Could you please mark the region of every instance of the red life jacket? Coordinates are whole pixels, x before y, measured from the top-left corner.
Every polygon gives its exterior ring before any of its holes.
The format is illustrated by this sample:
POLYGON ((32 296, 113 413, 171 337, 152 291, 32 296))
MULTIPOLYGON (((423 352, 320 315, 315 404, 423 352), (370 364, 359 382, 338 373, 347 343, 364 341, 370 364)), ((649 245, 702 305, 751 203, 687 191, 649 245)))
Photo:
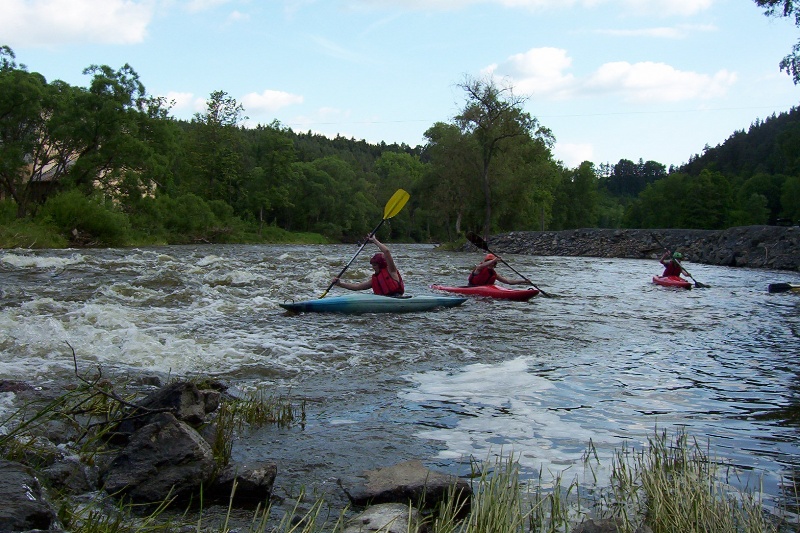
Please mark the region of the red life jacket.
POLYGON ((404 284, 401 276, 399 272, 397 274, 400 281, 399 282, 392 278, 389 273, 387 268, 381 268, 377 274, 373 274, 371 282, 374 294, 388 296, 398 296, 404 294, 404 284))
POLYGON ((665 269, 662 275, 663 277, 672 276, 680 276, 682 273, 682 268, 675 260, 669 260, 665 265, 665 269))
POLYGON ((473 270, 469 277, 468 283, 471 285, 481 286, 482 285, 493 285, 497 279, 497 275, 494 269, 490 268, 485 268, 477 273, 473 270))

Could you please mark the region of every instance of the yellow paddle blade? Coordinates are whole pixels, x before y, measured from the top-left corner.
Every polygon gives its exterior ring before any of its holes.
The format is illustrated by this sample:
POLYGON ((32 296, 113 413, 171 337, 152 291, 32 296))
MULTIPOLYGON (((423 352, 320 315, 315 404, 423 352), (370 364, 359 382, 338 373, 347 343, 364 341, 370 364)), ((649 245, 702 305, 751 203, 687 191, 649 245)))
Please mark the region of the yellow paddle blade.
POLYGON ((383 219, 385 220, 393 217, 401 211, 409 199, 410 197, 409 193, 402 189, 398 189, 388 201, 385 207, 383 219))

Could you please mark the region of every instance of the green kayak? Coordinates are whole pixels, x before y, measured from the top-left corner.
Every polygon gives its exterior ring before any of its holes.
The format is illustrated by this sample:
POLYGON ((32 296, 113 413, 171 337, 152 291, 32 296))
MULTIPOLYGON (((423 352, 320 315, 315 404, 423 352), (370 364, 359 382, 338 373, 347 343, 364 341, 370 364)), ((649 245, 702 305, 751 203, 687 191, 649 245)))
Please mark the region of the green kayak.
POLYGON ((305 312, 338 313, 347 314, 376 313, 400 313, 426 311, 438 308, 447 308, 461 305, 467 299, 462 297, 453 297, 430 295, 391 297, 381 296, 370 293, 357 293, 339 296, 296 302, 286 302, 279 305, 283 308, 294 313, 305 312))

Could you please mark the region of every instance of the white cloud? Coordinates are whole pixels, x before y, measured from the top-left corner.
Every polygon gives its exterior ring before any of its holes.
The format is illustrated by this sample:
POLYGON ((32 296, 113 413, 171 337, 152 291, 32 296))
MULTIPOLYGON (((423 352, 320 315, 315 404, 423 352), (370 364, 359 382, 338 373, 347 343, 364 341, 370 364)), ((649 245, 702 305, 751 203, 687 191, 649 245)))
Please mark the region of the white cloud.
POLYGON ((174 102, 173 109, 186 109, 191 106, 193 97, 193 93, 179 92, 168 92, 165 97, 168 102, 174 102))
POLYGON ((219 6, 224 5, 230 2, 232 0, 189 0, 185 5, 186 9, 191 12, 200 12, 209 10, 219 6))
POLYGON ((611 62, 603 65, 587 79, 584 88, 589 92, 598 92, 620 93, 627 101, 648 102, 672 102, 699 99, 708 99, 724 96, 729 88, 736 82, 736 74, 722 69, 712 76, 693 72, 681 71, 663 63, 643 62, 633 64, 626 62, 611 62))
POLYGON ((622 0, 622 3, 635 10, 640 13, 648 13, 663 16, 690 16, 706 10, 710 8, 715 0, 622 0))
POLYGON ((602 93, 621 95, 625 101, 648 102, 671 102, 691 100, 705 100, 724 96, 737 79, 736 74, 723 69, 712 75, 679 70, 664 63, 648 62, 630 63, 622 61, 603 64, 593 73, 584 79, 579 79, 568 72, 572 65, 572 60, 565 50, 550 47, 532 49, 526 52, 510 56, 504 63, 487 67, 484 71, 496 77, 507 78, 517 94, 538 98, 561 99, 579 94, 583 95, 602 93))
POLYGON ((680 39, 688 37, 689 33, 696 32, 707 32, 718 31, 717 27, 713 25, 677 25, 679 26, 630 29, 603 29, 594 31, 598 34, 619 37, 635 37, 680 39))
POLYGON ((499 65, 491 66, 486 70, 497 76, 510 77, 516 93, 530 95, 538 97, 544 96, 557 97, 563 96, 571 90, 575 83, 574 76, 564 72, 571 67, 572 61, 565 50, 549 47, 531 49, 526 52, 510 56, 505 62, 499 65))
POLYGON ((165 96, 167 102, 173 104, 170 111, 173 116, 184 119, 189 119, 193 117, 195 113, 204 113, 207 109, 207 102, 205 98, 197 97, 192 92, 180 92, 170 91, 165 96))
POLYGON ((635 11, 639 14, 653 14, 661 16, 689 16, 705 10, 709 9, 716 0, 349 0, 348 5, 352 7, 375 7, 426 10, 434 9, 441 10, 451 10, 462 9, 477 4, 496 4, 509 8, 518 8, 536 11, 555 9, 561 10, 575 7, 584 8, 590 8, 606 5, 620 8, 626 12, 635 11))
POLYGON ((147 35, 147 27, 152 20, 154 7, 153 0, 136 1, 132 0, 3 0, 0 30, 4 43, 12 47, 29 45, 40 46, 68 43, 125 44, 141 43, 147 35))
POLYGON ((571 168, 578 167, 583 161, 592 161, 594 158, 594 150, 592 144, 584 144, 562 143, 557 142, 553 149, 554 154, 556 158, 562 161, 566 167, 571 168))
POLYGON ((237 10, 235 10, 229 14, 227 18, 227 23, 232 24, 241 21, 245 21, 250 19, 250 15, 242 13, 237 10))
POLYGON ((280 91, 270 90, 266 90, 261 93, 251 93, 247 94, 242 98, 241 102, 244 107, 246 112, 252 113, 267 112, 273 112, 289 106, 303 103, 303 96, 280 91))

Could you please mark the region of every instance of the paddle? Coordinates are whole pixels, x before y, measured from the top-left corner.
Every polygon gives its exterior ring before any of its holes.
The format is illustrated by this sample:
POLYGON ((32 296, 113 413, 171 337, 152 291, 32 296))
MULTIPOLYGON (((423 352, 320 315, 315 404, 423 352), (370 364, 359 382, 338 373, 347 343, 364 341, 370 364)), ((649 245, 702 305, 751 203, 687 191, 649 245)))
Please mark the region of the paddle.
POLYGON ((798 290, 800 290, 800 284, 784 283, 773 283, 768 285, 768 292, 773 293, 777 293, 798 290))
MULTIPOLYGON (((711 286, 696 281, 692 276, 682 265, 677 259, 673 258, 671 260, 675 261, 682 270, 695 284, 695 288, 708 288, 711 286)), ((671 254, 672 252, 662 244, 658 238, 655 234, 651 233, 652 238, 655 240, 658 245, 671 254)))
MULTIPOLYGON (((384 222, 398 214, 403 208, 409 199, 409 193, 402 189, 398 189, 388 201, 385 206, 383 218, 381 221, 369 235, 372 236, 377 232, 384 222)), ((366 239, 359 248, 356 253, 335 278, 340 278, 353 262, 369 241, 366 239)), ((331 282, 319 299, 324 298, 333 286, 335 282, 331 282)))
MULTIPOLYGON (((497 255, 489 249, 488 245, 484 239, 478 235, 472 232, 468 232, 466 236, 468 240, 474 244, 477 247, 485 251, 494 255, 497 255)), ((502 258, 498 256, 499 261, 500 261, 535 288, 544 296, 551 297, 551 295, 547 293, 534 284, 532 281, 517 271, 506 262, 502 258)))

